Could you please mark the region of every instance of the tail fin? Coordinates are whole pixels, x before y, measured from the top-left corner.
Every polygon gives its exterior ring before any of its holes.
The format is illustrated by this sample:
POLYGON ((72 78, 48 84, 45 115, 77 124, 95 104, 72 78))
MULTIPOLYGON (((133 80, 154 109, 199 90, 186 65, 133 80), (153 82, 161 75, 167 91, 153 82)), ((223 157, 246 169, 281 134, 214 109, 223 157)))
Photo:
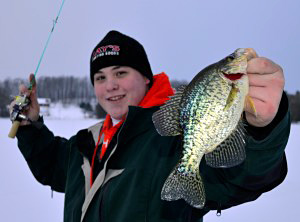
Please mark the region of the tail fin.
POLYGON ((180 199, 184 199, 187 203, 194 207, 200 209, 204 207, 205 201, 205 192, 203 183, 199 171, 199 167, 196 168, 196 172, 180 172, 179 168, 180 166, 180 162, 172 172, 166 180, 162 189, 161 196, 162 200, 172 201, 180 199))

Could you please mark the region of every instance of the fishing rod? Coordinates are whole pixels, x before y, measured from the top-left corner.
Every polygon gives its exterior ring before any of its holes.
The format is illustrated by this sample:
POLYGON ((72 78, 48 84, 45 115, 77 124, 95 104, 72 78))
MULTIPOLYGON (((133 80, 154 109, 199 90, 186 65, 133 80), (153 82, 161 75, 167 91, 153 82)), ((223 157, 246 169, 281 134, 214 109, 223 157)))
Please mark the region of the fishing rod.
MULTIPOLYGON (((14 138, 15 138, 17 132, 19 127, 22 120, 28 120, 26 121, 32 122, 30 119, 23 114, 22 113, 28 106, 30 103, 29 95, 19 95, 15 97, 15 103, 13 107, 12 111, 10 115, 10 118, 13 123, 9 133, 7 137, 14 138)), ((54 30, 61 12, 65 2, 65 0, 63 0, 61 4, 60 8, 56 17, 53 21, 53 25, 49 33, 48 37, 41 55, 38 64, 34 73, 34 77, 30 79, 30 84, 28 88, 29 91, 31 92, 32 89, 35 84, 36 78, 41 62, 43 59, 44 55, 49 43, 54 30)))

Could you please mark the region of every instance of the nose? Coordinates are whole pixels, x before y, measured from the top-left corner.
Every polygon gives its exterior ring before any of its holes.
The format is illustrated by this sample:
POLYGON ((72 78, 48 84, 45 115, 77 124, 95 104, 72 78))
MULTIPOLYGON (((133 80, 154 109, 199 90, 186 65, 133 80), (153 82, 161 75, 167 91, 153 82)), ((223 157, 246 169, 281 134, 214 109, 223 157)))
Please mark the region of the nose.
POLYGON ((108 91, 112 91, 118 89, 119 85, 118 86, 118 81, 116 79, 112 78, 108 78, 106 84, 106 90, 108 91))

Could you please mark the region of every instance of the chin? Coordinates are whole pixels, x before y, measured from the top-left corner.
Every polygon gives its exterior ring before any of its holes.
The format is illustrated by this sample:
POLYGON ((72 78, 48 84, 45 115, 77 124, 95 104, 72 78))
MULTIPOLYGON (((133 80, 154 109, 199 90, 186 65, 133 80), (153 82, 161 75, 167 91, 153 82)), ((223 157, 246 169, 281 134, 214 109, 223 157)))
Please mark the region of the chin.
POLYGON ((113 119, 120 120, 121 120, 124 115, 125 114, 119 114, 117 115, 110 115, 113 119))
MULTIPOLYGON (((128 112, 128 106, 126 110, 126 108, 122 109, 118 109, 114 110, 116 112, 108 112, 109 115, 113 118, 117 120, 121 120, 125 114, 126 115, 128 112)), ((112 109, 111 111, 113 111, 112 109)))

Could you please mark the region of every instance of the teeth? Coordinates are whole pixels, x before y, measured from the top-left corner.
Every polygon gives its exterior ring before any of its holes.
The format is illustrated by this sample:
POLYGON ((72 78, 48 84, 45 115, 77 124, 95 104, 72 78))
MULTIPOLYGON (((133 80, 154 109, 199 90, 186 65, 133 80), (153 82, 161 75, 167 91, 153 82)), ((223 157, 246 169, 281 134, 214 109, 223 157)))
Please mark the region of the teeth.
POLYGON ((114 101, 118 100, 124 97, 125 96, 116 96, 114 97, 110 97, 109 100, 114 101))

